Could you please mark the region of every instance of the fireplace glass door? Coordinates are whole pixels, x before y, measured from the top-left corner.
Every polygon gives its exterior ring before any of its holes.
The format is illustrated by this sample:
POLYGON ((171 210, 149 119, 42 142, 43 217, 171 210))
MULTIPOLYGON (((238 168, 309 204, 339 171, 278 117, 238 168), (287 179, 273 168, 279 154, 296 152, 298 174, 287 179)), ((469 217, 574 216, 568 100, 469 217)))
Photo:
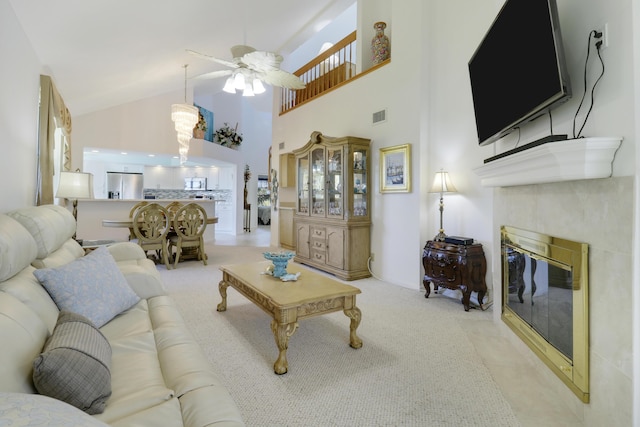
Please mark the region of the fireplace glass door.
POLYGON ((521 318, 540 334, 547 341, 565 355, 568 359, 573 359, 573 333, 572 272, 570 267, 554 263, 547 259, 520 252, 511 248, 507 248, 507 255, 509 274, 508 306, 521 318))
POLYGON ((551 369, 583 402, 589 402, 589 359, 588 336, 589 323, 588 308, 588 245, 534 232, 503 226, 501 230, 502 278, 503 289, 502 319, 551 369))

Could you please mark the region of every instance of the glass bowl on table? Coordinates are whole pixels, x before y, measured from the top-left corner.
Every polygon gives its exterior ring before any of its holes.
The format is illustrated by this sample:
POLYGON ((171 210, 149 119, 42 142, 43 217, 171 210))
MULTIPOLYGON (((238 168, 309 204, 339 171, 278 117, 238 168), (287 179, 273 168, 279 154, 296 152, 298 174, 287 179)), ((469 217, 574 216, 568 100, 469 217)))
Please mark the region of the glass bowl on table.
POLYGON ((291 252, 286 252, 264 252, 263 254, 264 258, 272 262, 273 266, 273 270, 272 275, 275 277, 280 278, 283 276, 287 275, 286 268, 289 260, 295 256, 295 253, 291 252))

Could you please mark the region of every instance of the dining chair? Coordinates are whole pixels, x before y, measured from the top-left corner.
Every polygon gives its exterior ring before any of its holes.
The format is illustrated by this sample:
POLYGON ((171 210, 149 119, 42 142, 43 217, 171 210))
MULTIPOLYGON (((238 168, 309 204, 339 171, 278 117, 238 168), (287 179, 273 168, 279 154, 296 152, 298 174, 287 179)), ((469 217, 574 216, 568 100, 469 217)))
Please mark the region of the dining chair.
POLYGON ((168 254, 169 254, 167 236, 170 229, 170 215, 166 208, 156 203, 151 203, 139 208, 134 215, 132 225, 137 242, 146 253, 151 250, 155 252, 155 258, 156 262, 162 261, 168 269, 171 269, 168 254))
POLYGON ((207 257, 205 252, 203 234, 206 228, 207 222, 207 215, 205 209, 200 205, 196 203, 188 203, 179 209, 176 213, 173 219, 173 232, 176 233, 169 238, 169 247, 173 253, 174 246, 175 250, 174 268, 176 268, 179 261, 188 257, 197 259, 203 261, 204 265, 207 265, 207 257))
POLYGON ((183 203, 179 201, 172 201, 165 206, 169 213, 170 217, 170 225, 171 225, 167 238, 168 239, 176 235, 175 231, 173 229, 173 220, 177 212, 180 208, 184 206, 184 203, 183 203))
MULTIPOLYGON (((143 206, 144 206, 150 203, 146 201, 141 201, 137 203, 131 208, 131 209, 129 213, 129 218, 132 220, 137 210, 143 206)), ((129 233, 130 231, 129 237, 129 241, 136 239, 136 237, 134 232, 133 227, 129 227, 129 233)))
POLYGON ((178 210, 185 205, 181 202, 177 201, 173 201, 166 205, 166 208, 169 212, 171 216, 172 218, 178 210))

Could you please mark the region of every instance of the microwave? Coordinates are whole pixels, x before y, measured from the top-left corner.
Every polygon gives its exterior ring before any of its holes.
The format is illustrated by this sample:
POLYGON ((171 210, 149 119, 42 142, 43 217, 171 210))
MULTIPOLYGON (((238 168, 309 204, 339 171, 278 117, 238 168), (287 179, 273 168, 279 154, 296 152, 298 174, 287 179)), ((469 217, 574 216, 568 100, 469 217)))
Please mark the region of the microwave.
POLYGON ((206 190, 207 186, 207 178, 191 177, 193 178, 185 178, 185 185, 184 189, 187 190, 206 190))

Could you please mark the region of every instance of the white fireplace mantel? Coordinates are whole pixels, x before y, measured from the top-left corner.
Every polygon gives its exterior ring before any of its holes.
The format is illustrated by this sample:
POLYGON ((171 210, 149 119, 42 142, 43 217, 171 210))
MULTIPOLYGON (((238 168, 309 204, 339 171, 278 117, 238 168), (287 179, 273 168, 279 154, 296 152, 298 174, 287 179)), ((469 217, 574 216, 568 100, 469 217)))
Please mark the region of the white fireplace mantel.
POLYGON ((551 142, 492 161, 473 170, 481 179, 481 184, 486 187, 513 186, 610 177, 612 173, 612 163, 616 152, 622 143, 622 137, 595 137, 593 138, 583 138, 551 142))

